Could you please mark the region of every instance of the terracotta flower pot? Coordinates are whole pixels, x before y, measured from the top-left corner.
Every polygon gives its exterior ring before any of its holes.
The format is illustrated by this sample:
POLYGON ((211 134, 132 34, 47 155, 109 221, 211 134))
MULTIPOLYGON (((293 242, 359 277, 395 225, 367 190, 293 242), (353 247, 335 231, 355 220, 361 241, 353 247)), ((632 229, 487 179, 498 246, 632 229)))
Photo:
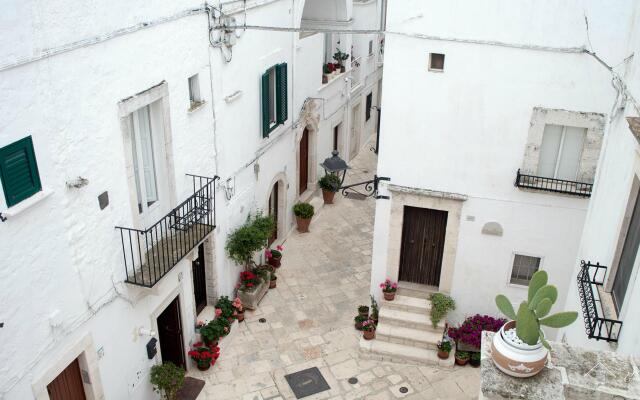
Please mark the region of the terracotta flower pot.
POLYGON ((438 358, 442 359, 444 360, 449 358, 450 353, 444 351, 438 350, 437 354, 438 358))
POLYGON ((331 191, 328 191, 323 189, 322 192, 324 203, 325 204, 333 204, 334 196, 335 196, 335 192, 331 191))
POLYGON ((371 340, 375 338, 375 331, 363 331, 363 336, 365 340, 371 340))
POLYGON ((322 78, 322 82, 323 84, 327 84, 328 82, 328 75, 324 74, 323 74, 322 78))
POLYGON ((455 364, 460 366, 464 366, 468 363, 469 359, 461 359, 457 357, 455 357, 455 364))
POLYGON ((277 278, 271 280, 269 285, 269 289, 273 289, 277 287, 277 278))
POLYGON ((296 215, 297 227, 298 231, 302 233, 310 232, 309 231, 309 226, 311 222, 311 219, 304 219, 297 216, 296 215))
POLYGON ((269 265, 273 266, 275 268, 279 268, 281 265, 281 258, 283 257, 271 257, 268 261, 269 265))
POLYGON ((237 313, 236 318, 239 321, 237 322, 241 322, 243 321, 245 317, 244 314, 244 310, 243 312, 237 313))
POLYGON ((384 299, 388 301, 393 301, 395 297, 395 292, 383 292, 384 296, 384 299))
POLYGON ((227 317, 227 319, 229 323, 233 323, 234 319, 234 318, 232 315, 231 317, 227 317))
POLYGON ((473 361, 475 360, 471 359, 470 358, 469 363, 472 367, 476 368, 480 367, 481 363, 481 360, 473 361))
POLYGON ((521 378, 534 376, 540 372, 544 367, 546 363, 548 355, 548 350, 540 343, 532 346, 514 341, 511 334, 505 332, 515 330, 516 325, 516 321, 509 321, 494 335, 491 350, 491 355, 494 363, 498 369, 508 375, 521 378))
POLYGON ((209 369, 211 365, 211 363, 209 362, 205 363, 197 363, 197 368, 201 371, 205 371, 209 369))
POLYGON ((340 67, 340 73, 345 73, 346 71, 346 66, 342 65, 340 67))

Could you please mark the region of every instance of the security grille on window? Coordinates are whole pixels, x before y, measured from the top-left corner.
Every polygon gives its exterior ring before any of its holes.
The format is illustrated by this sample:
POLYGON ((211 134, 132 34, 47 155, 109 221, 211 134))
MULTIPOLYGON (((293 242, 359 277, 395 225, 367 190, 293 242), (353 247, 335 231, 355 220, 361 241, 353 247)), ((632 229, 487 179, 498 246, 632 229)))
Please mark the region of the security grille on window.
POLYGON ((278 126, 284 123, 288 119, 287 66, 286 62, 269 68, 262 76, 262 131, 263 137, 268 137, 270 133, 278 126))
POLYGON ((511 284, 523 285, 527 286, 532 276, 540 267, 541 258, 538 257, 515 254, 513 264, 510 281, 511 284))
POLYGON ((197 73, 188 79, 189 90, 190 108, 192 109, 202 104, 203 102, 200 93, 199 78, 197 73))
POLYGON ((581 159, 587 131, 587 129, 567 126, 549 124, 545 126, 540 151, 537 174, 543 177, 574 181, 577 179, 581 159))

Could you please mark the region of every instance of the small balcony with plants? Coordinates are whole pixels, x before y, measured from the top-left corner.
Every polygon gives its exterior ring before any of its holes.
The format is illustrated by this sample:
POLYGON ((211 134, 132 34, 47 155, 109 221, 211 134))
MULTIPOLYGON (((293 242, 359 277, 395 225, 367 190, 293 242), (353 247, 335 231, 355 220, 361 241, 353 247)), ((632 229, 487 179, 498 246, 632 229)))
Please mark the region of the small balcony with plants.
POLYGON ((346 53, 342 51, 337 47, 333 57, 334 62, 328 62, 323 65, 322 85, 326 85, 332 82, 342 75, 347 72, 346 66, 346 62, 350 56, 346 53))
POLYGON ((215 204, 215 182, 219 177, 212 178, 187 174, 193 179, 193 194, 173 209, 153 225, 144 230, 117 226, 121 242, 126 276, 124 282, 148 288, 152 287, 157 283, 180 261, 203 241, 216 227, 215 204))

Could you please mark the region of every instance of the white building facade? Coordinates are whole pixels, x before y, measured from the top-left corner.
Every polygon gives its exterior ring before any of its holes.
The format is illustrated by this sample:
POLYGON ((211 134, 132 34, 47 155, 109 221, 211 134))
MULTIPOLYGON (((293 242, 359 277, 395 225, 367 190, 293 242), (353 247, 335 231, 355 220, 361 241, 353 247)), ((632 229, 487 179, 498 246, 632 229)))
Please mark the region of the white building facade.
POLYGON ((299 201, 317 202, 316 182, 322 173, 317 166, 336 146, 342 154, 354 154, 376 135, 381 68, 380 35, 334 34, 342 51, 359 60, 324 85, 322 70, 328 48, 326 35, 275 29, 314 26, 318 29, 378 28, 382 12, 379 2, 332 1, 332 8, 322 1, 270 1, 224 1, 209 5, 193 2, 131 5, 119 2, 91 9, 73 0, 55 5, 13 1, 0 19, 3 34, 0 40, 0 114, 0 171, 2 178, 0 251, 1 255, 0 334, 4 347, 0 370, 0 397, 8 399, 50 399, 48 386, 71 367, 80 371, 82 390, 89 399, 144 399, 157 397, 149 383, 149 367, 165 360, 192 367, 185 359, 199 311, 223 295, 233 295, 240 269, 223 252, 227 235, 259 209, 274 216, 279 224, 275 244, 283 241, 293 226, 292 205, 299 201), (241 25, 262 27, 242 30, 241 25))
POLYGON ((377 200, 372 271, 372 294, 379 295, 378 284, 387 277, 399 281, 405 293, 441 291, 454 297, 458 308, 446 318, 454 324, 475 313, 497 315, 494 299, 501 292, 516 303, 525 298, 529 278, 538 269, 548 270, 551 281, 560 288, 560 304, 566 299, 569 288, 575 286, 572 273, 610 113, 617 91, 611 86, 611 72, 585 51, 592 49, 605 61, 615 65, 628 55, 623 41, 632 22, 629 17, 630 1, 611 7, 588 1, 513 3, 501 1, 477 3, 433 0, 388 4, 381 129, 378 174, 391 178, 383 193, 391 198, 377 200))

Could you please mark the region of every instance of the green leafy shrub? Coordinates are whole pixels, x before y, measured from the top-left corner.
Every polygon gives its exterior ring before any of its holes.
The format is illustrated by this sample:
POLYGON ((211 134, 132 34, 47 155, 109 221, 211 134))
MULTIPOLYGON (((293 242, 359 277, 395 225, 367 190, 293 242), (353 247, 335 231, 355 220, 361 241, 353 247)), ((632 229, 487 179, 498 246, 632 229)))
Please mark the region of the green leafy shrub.
POLYGON ((476 362, 480 362, 481 360, 481 353, 479 352, 472 352, 470 356, 471 361, 476 362))
POLYGON ((170 362, 163 363, 165 364, 151 366, 150 381, 153 386, 155 391, 161 395, 166 400, 177 400, 177 392, 183 387, 184 383, 185 373, 186 371, 170 362))
POLYGON ((470 357, 470 353, 465 351, 461 351, 457 350, 455 353, 455 358, 462 360, 468 360, 470 357))
POLYGON ((225 248, 230 258, 239 264, 244 265, 247 271, 253 263, 253 257, 255 253, 265 247, 268 240, 275 228, 275 223, 273 218, 258 213, 254 216, 249 216, 246 223, 229 235, 225 248))
POLYGON ((313 217, 314 213, 314 208, 311 204, 307 203, 298 203, 294 205, 293 209, 294 215, 303 219, 310 219, 313 217))
POLYGON ((215 305, 215 307, 221 310, 221 317, 225 318, 229 318, 233 316, 234 309, 232 301, 226 296, 221 296, 218 300, 215 305))
POLYGON ((443 339, 437 343, 437 349, 443 352, 450 353, 452 349, 452 345, 450 340, 443 339))
POLYGON ((529 345, 535 345, 540 341, 548 350, 551 347, 545 339, 541 326, 548 326, 552 328, 560 328, 565 327, 571 324, 577 319, 578 313, 573 311, 569 312, 560 312, 552 315, 548 315, 558 296, 558 292, 555 286, 547 284, 548 278, 546 271, 540 270, 533 274, 528 287, 528 298, 521 303, 516 314, 510 301, 503 295, 498 295, 495 300, 498 308, 506 317, 516 321, 516 335, 524 342, 529 345))
POLYGON ((449 296, 445 294, 441 293, 434 293, 429 296, 429 299, 432 303, 430 319, 434 328, 438 326, 437 325, 446 315, 450 311, 455 309, 455 301, 449 296))
POLYGON ((224 327, 221 325, 213 321, 200 328, 200 334, 203 340, 207 343, 213 343, 217 341, 222 337, 225 336, 224 327))
POLYGON ((318 182, 321 189, 327 191, 332 192, 336 192, 340 189, 341 183, 340 179, 337 175, 331 174, 325 174, 318 182))

